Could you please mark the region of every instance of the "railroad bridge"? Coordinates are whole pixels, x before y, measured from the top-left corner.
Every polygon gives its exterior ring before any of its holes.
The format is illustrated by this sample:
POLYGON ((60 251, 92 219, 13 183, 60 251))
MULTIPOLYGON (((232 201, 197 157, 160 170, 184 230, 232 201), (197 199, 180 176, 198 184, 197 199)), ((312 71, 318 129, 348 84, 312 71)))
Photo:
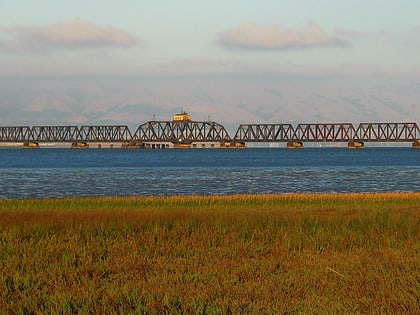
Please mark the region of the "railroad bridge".
POLYGON ((249 142, 286 142, 289 148, 302 148, 304 142, 347 142, 349 148, 363 148, 365 142, 413 142, 413 148, 420 147, 420 130, 417 124, 412 121, 407 123, 361 123, 356 127, 351 123, 319 123, 299 124, 295 127, 291 124, 240 124, 234 138, 236 141, 249 142))
POLYGON ((234 148, 245 147, 245 143, 282 143, 286 143, 288 148, 303 148, 304 142, 342 142, 347 143, 349 148, 363 148, 365 142, 412 142, 412 148, 420 148, 420 129, 416 122, 378 123, 360 123, 357 127, 350 123, 313 123, 299 124, 295 126, 291 124, 240 124, 233 138, 229 134, 223 125, 215 122, 192 121, 187 113, 175 114, 173 121, 150 121, 139 125, 133 134, 126 125, 74 126, 0 126, 0 143, 20 143, 27 147, 38 147, 40 143, 69 143, 74 147, 87 147, 94 142, 99 147, 106 144, 112 147, 114 143, 120 143, 122 148, 150 148, 185 147, 219 147, 234 148))

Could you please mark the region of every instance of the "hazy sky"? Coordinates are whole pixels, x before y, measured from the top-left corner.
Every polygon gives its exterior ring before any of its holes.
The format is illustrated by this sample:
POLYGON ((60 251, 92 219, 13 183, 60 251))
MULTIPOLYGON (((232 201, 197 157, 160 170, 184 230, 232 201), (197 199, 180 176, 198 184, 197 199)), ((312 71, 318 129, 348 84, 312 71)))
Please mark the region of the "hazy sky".
POLYGON ((160 0, 146 1, 76 0, 70 1, 36 0, 4 0, 0 5, 0 78, 5 84, 0 89, 0 125, 24 122, 69 123, 90 123, 98 121, 147 121, 153 113, 166 118, 174 108, 185 107, 200 120, 208 114, 233 124, 242 120, 274 121, 283 120, 324 120, 349 121, 361 119, 402 120, 419 120, 420 74, 420 3, 416 0, 387 1, 383 0, 362 1, 312 0, 281 1, 277 0, 241 1, 160 0))

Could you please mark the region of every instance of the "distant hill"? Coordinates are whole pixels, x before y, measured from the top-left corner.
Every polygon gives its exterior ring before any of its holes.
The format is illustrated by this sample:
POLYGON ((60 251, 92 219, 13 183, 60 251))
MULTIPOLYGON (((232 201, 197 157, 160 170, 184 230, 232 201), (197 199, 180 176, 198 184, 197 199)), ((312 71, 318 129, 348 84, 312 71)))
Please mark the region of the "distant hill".
POLYGON ((411 121, 420 122, 420 90, 416 84, 410 82, 382 84, 372 81, 349 84, 331 79, 318 80, 314 79, 260 78, 216 77, 152 78, 110 78, 62 78, 0 79, 0 125, 112 124, 127 124, 133 128, 139 124, 153 119, 162 120, 170 120, 173 114, 183 109, 190 113, 193 120, 212 120, 221 123, 229 130, 236 130, 237 125, 242 123, 337 122, 390 122, 411 121))

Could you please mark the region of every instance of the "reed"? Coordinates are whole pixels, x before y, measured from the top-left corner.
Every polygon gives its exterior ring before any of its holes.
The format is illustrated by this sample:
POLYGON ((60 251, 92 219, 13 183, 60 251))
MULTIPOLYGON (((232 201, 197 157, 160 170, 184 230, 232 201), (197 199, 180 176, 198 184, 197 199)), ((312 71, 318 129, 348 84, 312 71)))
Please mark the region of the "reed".
POLYGON ((0 201, 0 313, 29 314, 59 313, 66 314, 185 314, 292 313, 419 314, 419 265, 420 193, 385 193, 381 194, 301 194, 265 195, 81 198, 0 201))

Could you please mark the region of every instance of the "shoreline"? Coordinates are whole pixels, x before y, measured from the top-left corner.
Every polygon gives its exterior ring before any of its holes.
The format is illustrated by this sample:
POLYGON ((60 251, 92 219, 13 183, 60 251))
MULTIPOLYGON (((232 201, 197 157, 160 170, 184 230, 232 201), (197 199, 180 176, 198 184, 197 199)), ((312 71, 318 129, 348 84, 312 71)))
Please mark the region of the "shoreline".
POLYGON ((117 196, 94 196, 56 197, 34 198, 10 198, 0 199, 0 203, 8 201, 33 201, 54 200, 58 201, 63 200, 104 200, 135 200, 139 199, 146 200, 155 200, 159 199, 166 200, 179 200, 200 199, 205 200, 209 199, 220 200, 228 199, 232 200, 239 199, 245 200, 250 199, 272 199, 303 198, 331 198, 372 197, 394 198, 397 197, 416 197, 420 198, 420 191, 396 191, 392 192, 359 192, 315 193, 309 193, 305 192, 293 193, 263 194, 254 194, 256 193, 244 194, 192 195, 153 195, 149 196, 143 195, 117 196))

